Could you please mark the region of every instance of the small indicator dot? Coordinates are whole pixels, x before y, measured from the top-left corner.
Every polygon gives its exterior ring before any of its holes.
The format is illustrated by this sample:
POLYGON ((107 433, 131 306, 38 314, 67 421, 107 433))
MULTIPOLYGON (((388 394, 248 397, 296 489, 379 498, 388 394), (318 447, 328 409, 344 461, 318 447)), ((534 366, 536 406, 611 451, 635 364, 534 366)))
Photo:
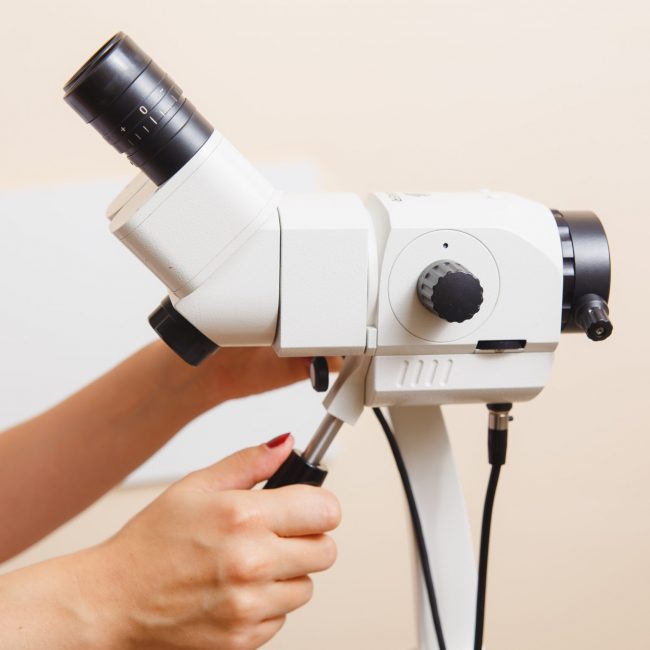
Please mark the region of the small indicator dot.
POLYGON ((443 242, 443 248, 447 249, 449 245, 447 245, 449 244, 445 242, 444 244, 443 242))

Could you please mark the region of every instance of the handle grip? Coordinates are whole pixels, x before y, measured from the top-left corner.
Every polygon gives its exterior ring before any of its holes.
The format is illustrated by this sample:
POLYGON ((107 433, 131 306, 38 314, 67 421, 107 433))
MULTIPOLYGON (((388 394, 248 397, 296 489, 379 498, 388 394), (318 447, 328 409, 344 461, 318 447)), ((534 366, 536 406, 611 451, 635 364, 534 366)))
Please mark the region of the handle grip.
POLYGON ((264 489, 272 489, 295 484, 304 484, 318 487, 322 486, 328 472, 322 467, 310 463, 293 449, 289 456, 271 478, 265 484, 264 489))

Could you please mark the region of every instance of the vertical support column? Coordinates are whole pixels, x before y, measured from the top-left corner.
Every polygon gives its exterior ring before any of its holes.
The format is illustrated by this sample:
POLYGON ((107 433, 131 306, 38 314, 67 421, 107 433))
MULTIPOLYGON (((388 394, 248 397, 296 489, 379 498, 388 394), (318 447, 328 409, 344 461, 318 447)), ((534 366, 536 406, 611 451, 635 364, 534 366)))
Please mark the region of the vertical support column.
MULTIPOLYGON (((409 474, 425 537, 447 650, 471 650, 473 646, 477 577, 469 526, 466 514, 464 498, 440 406, 413 407, 409 406, 396 406, 389 409, 392 425, 409 474)), ((419 650, 439 650, 421 570, 418 581, 418 622, 419 650)))

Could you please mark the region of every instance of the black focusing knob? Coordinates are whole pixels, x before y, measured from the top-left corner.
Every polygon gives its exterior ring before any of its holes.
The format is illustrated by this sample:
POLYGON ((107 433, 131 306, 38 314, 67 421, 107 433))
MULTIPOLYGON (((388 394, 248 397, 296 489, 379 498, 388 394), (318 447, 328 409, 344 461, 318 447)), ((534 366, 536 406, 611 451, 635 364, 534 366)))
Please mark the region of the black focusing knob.
POLYGON ((459 263, 449 260, 440 260, 426 267, 419 277, 417 284, 417 295, 422 305, 431 312, 450 322, 460 323, 472 318, 479 310, 483 300, 483 289, 478 279, 469 271, 459 263))

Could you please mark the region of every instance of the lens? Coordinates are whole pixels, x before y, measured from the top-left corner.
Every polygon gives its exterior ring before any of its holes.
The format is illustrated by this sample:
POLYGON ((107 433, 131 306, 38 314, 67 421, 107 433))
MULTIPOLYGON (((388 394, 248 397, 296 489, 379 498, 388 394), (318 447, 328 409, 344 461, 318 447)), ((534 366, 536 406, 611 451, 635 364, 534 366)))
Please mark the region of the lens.
POLYGON ((611 323, 599 334, 598 330, 607 319, 608 311, 607 301, 610 293, 611 268, 609 247, 605 231, 598 217, 593 212, 569 211, 558 211, 553 211, 561 241, 563 260, 563 287, 562 330, 567 331, 585 331, 594 340, 602 340, 612 333, 611 323), (603 313, 604 317, 598 316, 594 322, 596 326, 589 322, 596 310, 603 313), (602 303, 597 310, 594 305, 597 298, 602 303), (590 308, 585 313, 585 304, 590 308))
POLYGON ((64 86, 65 100, 86 122, 91 124, 118 152, 123 153, 157 185, 164 183, 197 152, 213 132, 213 128, 183 95, 182 91, 166 73, 124 33, 120 32, 114 36, 95 53, 64 86))

